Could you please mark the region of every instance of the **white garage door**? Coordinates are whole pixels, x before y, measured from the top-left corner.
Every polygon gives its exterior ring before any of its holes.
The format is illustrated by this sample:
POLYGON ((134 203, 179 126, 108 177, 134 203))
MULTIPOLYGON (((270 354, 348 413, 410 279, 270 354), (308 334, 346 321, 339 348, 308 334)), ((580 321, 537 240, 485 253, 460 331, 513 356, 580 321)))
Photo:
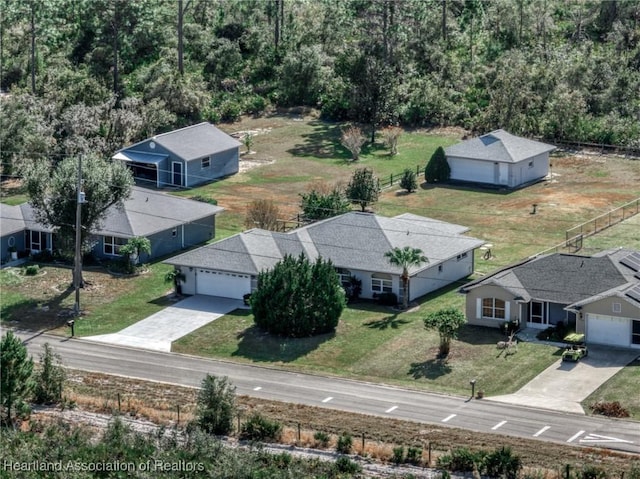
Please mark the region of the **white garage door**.
POLYGON ((196 281, 196 293, 200 294, 240 299, 242 299, 244 294, 249 293, 251 289, 251 281, 250 276, 246 275, 209 270, 198 269, 196 281))
POLYGON ((601 315, 587 314, 587 341, 591 343, 602 344, 626 347, 630 346, 631 330, 630 326, 631 320, 627 318, 623 318, 601 315))

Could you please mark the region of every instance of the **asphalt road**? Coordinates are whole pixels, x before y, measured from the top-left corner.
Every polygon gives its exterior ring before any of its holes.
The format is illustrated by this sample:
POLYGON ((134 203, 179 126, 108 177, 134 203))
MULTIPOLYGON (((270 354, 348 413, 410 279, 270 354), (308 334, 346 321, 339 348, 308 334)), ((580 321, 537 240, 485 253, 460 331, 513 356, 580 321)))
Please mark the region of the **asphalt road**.
POLYGON ((198 387, 206 373, 229 377, 237 389, 237 393, 267 399, 295 403, 445 426, 457 427, 485 433, 492 433, 580 446, 600 447, 640 454, 640 422, 629 421, 563 413, 483 400, 469 399, 433 394, 371 383, 283 371, 276 369, 207 359, 177 354, 135 349, 49 335, 17 332, 27 345, 30 354, 36 359, 42 351, 42 345, 47 341, 61 357, 64 365, 72 368, 194 387, 198 387))

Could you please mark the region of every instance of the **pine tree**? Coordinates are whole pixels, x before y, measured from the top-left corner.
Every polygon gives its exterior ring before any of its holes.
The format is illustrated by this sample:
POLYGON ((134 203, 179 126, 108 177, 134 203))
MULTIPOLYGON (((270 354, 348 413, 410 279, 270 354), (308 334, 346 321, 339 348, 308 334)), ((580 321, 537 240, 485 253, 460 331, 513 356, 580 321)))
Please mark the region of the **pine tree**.
POLYGON ((21 340, 10 331, 3 336, 0 346, 0 374, 1 404, 5 414, 4 419, 7 424, 11 423, 13 409, 24 403, 31 393, 33 386, 32 376, 33 368, 33 360, 27 356, 27 350, 21 340))
POLYGON ((40 357, 41 369, 36 375, 35 379, 34 402, 44 404, 58 403, 62 401, 63 397, 64 384, 66 377, 66 373, 61 364, 61 359, 59 355, 54 352, 49 343, 43 344, 44 352, 40 357))
POLYGON ((425 181, 428 183, 432 183, 448 181, 451 173, 444 150, 440 145, 436 150, 431 157, 425 169, 425 181))

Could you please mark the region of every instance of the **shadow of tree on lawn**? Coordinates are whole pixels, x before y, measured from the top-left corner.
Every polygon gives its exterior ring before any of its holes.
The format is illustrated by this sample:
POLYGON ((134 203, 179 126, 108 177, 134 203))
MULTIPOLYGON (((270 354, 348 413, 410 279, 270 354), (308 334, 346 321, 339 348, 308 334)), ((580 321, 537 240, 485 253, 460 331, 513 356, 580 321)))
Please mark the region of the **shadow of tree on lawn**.
POLYGON ((237 349, 232 355, 246 358, 256 362, 291 362, 306 355, 320 346, 325 342, 335 337, 335 332, 304 338, 290 338, 273 335, 264 331, 254 325, 237 334, 237 336, 240 340, 237 349))
POLYGON ((436 379, 449 373, 452 371, 452 367, 448 363, 446 359, 435 358, 422 362, 416 362, 412 363, 408 373, 410 375, 415 379, 436 379))
POLYGON ((372 329, 385 330, 389 328, 394 329, 398 329, 399 326, 409 323, 410 321, 403 319, 398 319, 396 314, 394 314, 378 320, 372 320, 364 323, 365 326, 372 329))

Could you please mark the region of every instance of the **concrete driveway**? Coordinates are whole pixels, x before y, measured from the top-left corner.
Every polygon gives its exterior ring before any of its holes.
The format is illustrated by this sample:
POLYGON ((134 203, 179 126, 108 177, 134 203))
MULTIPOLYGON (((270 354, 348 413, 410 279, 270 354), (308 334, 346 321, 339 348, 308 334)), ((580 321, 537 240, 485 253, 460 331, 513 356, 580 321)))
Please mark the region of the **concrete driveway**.
POLYGON ((586 414, 580 403, 600 386, 633 360, 640 356, 640 350, 620 349, 602 346, 589 346, 589 356, 576 363, 559 360, 541 373, 514 394, 499 396, 489 397, 488 400, 575 413, 586 414))
POLYGON ((170 352, 172 342, 236 309, 244 307, 243 301, 234 299, 208 296, 195 295, 183 300, 156 313, 124 329, 117 333, 85 337, 86 340, 153 350, 158 351, 170 352))

